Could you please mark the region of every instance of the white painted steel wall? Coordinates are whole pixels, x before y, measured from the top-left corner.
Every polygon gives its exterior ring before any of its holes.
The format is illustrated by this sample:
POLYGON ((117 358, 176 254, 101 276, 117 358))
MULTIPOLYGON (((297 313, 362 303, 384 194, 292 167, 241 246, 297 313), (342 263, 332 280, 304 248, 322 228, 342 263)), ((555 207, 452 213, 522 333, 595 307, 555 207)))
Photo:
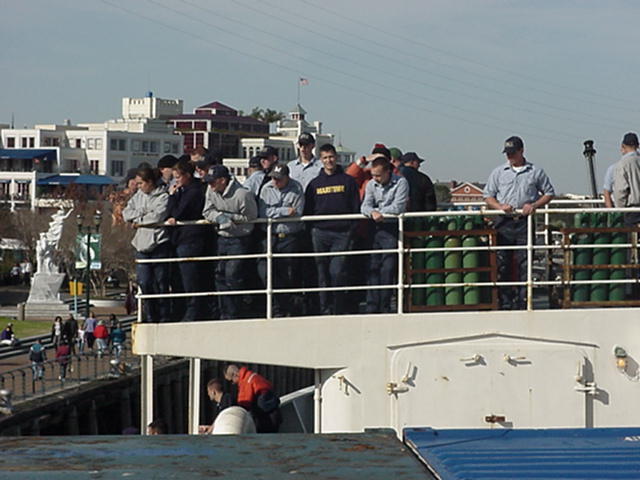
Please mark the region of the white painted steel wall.
POLYGON ((133 348, 136 354, 156 354, 315 368, 321 370, 322 390, 322 432, 356 432, 368 427, 391 427, 399 431, 405 425, 445 427, 486 427, 485 415, 506 415, 506 421, 494 427, 636 426, 640 424, 640 385, 638 381, 640 356, 640 308, 615 309, 464 312, 328 317, 317 317, 136 325, 133 348), (615 345, 623 346, 630 356, 626 373, 618 371, 613 353, 615 345), (593 380, 597 385, 593 395, 575 390, 586 387, 576 381, 580 365, 586 365, 581 372, 587 381, 593 380), (460 360, 477 354, 483 357, 485 365, 467 367, 460 360), (390 382, 396 383, 400 392, 390 395, 386 390, 390 382), (516 366, 504 361, 504 354, 512 355, 516 366), (409 362, 418 370, 414 373, 408 366, 409 362), (408 373, 407 384, 401 380, 408 373))

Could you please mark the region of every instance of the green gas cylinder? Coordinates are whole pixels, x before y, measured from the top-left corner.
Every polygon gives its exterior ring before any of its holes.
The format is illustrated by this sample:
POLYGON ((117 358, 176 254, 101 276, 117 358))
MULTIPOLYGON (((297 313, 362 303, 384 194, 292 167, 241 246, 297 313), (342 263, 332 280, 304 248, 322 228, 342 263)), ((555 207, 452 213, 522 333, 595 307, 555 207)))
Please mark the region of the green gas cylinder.
MULTIPOLYGON (((412 301, 412 305, 425 305, 426 299, 426 292, 425 288, 411 288, 412 301)), ((425 252, 417 252, 415 253, 411 253, 410 264, 412 269, 423 269, 425 264, 425 252)), ((426 241, 425 237, 411 237, 411 248, 424 248, 426 245, 426 241)), ((420 284, 425 283, 425 279, 426 277, 424 273, 413 273, 411 277, 411 284, 420 284)))
MULTIPOLYGON (((590 294, 590 300, 594 302, 603 302, 608 299, 609 285, 605 283, 591 285, 590 294)), ((593 265, 606 265, 610 263, 610 248, 599 248, 597 247, 593 249, 593 265)), ((599 228, 603 228, 607 227, 607 215, 602 213, 591 214, 592 218, 591 220, 592 226, 599 228)), ((611 237, 609 233, 595 233, 593 240, 593 244, 606 244, 610 243, 611 237)), ((604 269, 594 269, 591 276, 591 280, 605 280, 609 278, 609 271, 604 269)))
MULTIPOLYGON (((582 248, 574 249, 573 261, 574 265, 588 265, 592 264, 592 257, 593 253, 592 249, 582 248)), ((590 294, 591 290, 590 285, 573 285, 572 292, 572 300, 578 302, 590 301, 590 294)), ((574 224, 576 228, 588 228, 590 225, 590 215, 583 213, 577 213, 574 218, 574 224)), ((573 234, 572 243, 578 245, 586 245, 591 243, 593 238, 592 234, 587 233, 573 234)), ((578 280, 587 280, 591 279, 591 271, 585 269, 581 270, 574 270, 573 279, 578 280)))
MULTIPOLYGON (((615 284, 613 283, 609 285, 609 301, 621 301, 625 300, 625 284, 615 284)), ((611 248, 610 264, 615 265, 621 265, 626 263, 627 259, 627 254, 624 248, 611 248)), ((609 225, 613 228, 620 228, 624 226, 623 217, 621 213, 609 213, 609 225)), ((611 234, 611 244, 623 244, 627 242, 627 234, 624 232, 616 232, 611 234)), ((615 268, 610 271, 610 280, 626 279, 625 269, 615 268)))
MULTIPOLYGON (((444 254, 441 250, 436 252, 427 252, 425 256, 425 268, 429 270, 432 269, 444 269, 444 254)), ((426 294, 426 304, 429 306, 440 306, 444 304, 444 289, 441 287, 428 287, 426 294)), ((426 243, 426 248, 442 248, 444 244, 444 237, 440 236, 428 236, 426 243)), ((434 273, 427 272, 426 277, 426 283, 431 284, 439 284, 444 283, 444 275, 442 272, 434 273)), ((441 231, 441 221, 439 217, 430 218, 428 227, 430 231, 441 231)))
MULTIPOLYGON (((460 269, 462 266, 462 255, 460 250, 450 251, 445 250, 444 261, 444 269, 460 269)), ((445 287, 445 305, 462 305, 462 287, 445 287)), ((444 248, 457 248, 461 246, 461 237, 457 235, 449 235, 445 237, 444 248)), ((445 274, 445 283, 461 283, 462 279, 462 272, 450 272, 445 274)), ((447 230, 452 231, 459 230, 459 220, 454 217, 447 220, 447 230)))
MULTIPOLYGON (((480 255, 478 250, 473 250, 469 251, 463 251, 462 262, 462 267, 466 269, 469 268, 478 268, 480 265, 480 255)), ((471 305, 480 303, 480 287, 476 286, 464 286, 464 305, 471 305)), ((477 247, 479 243, 477 236, 469 235, 464 235, 462 241, 462 247, 477 247)), ((479 272, 465 272, 463 276, 464 283, 476 283, 480 281, 480 276, 479 272)), ((475 217, 467 217, 463 219, 463 230, 474 230, 476 226, 475 217)))

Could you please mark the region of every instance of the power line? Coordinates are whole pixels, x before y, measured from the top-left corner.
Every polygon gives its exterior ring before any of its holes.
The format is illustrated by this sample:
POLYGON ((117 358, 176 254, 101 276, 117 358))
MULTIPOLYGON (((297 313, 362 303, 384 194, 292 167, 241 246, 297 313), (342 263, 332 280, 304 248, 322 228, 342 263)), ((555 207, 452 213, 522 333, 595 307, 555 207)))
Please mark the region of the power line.
MULTIPOLYGON (((446 112, 436 111, 432 109, 370 93, 360 88, 352 87, 315 74, 312 78, 374 99, 406 107, 411 109, 438 115, 469 124, 505 131, 513 131, 512 125, 494 124, 462 117, 446 112)), ((227 51, 233 52, 294 73, 298 75, 299 71, 285 64, 266 59, 254 54, 214 41, 192 32, 163 22, 138 12, 106 0, 99 0, 103 3, 132 15, 161 26, 167 29, 176 31, 201 41, 208 45, 215 45, 227 51)), ((523 132, 533 137, 571 145, 575 145, 575 142, 580 141, 579 137, 567 134, 561 134, 564 138, 543 134, 528 132, 523 132), (569 137, 574 141, 568 141, 569 137)), ((533 130, 539 130, 536 126, 533 130)))
MULTIPOLYGON (((581 92, 585 95, 592 96, 615 101, 622 105, 612 108, 623 108, 628 105, 628 100, 578 88, 575 85, 569 86, 550 81, 547 79, 534 78, 529 74, 525 74, 505 68, 487 64, 474 59, 457 54, 434 46, 425 42, 404 36, 396 32, 392 35, 368 23, 344 15, 323 5, 320 5, 309 0, 300 0, 304 3, 315 8, 347 21, 370 29, 375 28, 377 32, 380 32, 395 39, 401 39, 414 44, 420 45, 433 51, 447 56, 491 70, 499 71, 519 78, 523 80, 541 82, 571 92, 581 92)), ((532 87, 531 89, 551 95, 555 94, 537 87, 532 87)), ((506 80, 494 77, 485 77, 500 81, 506 80)), ((380 45, 390 49, 393 48, 380 43, 380 45)), ((462 68, 460 67, 450 66, 450 68, 462 68)), ((264 0, 263 3, 269 3, 264 0)), ((420 58, 427 59, 423 57, 417 57, 420 58)))
MULTIPOLYGON (((411 92, 406 90, 356 75, 352 74, 325 64, 323 67, 338 74, 355 79, 356 81, 368 83, 384 89, 390 89, 402 94, 412 97, 416 97, 428 102, 438 104, 447 108, 453 108, 463 113, 479 115, 490 118, 497 121, 503 121, 502 118, 490 114, 485 111, 479 112, 454 105, 447 102, 411 92)), ((182 11, 163 4, 156 0, 147 0, 148 2, 170 11, 178 15, 188 19, 219 30, 246 40, 253 44, 256 41, 251 37, 242 34, 211 23, 199 17, 194 17, 182 11)), ((297 55, 287 50, 264 44, 262 45, 279 53, 296 58, 308 64, 308 59, 303 56, 297 55)), ((556 131, 540 127, 516 120, 514 123, 530 128, 538 129, 556 135, 556 131)), ((531 113, 536 113, 529 110, 522 110, 531 113)), ((469 98, 476 98, 469 95, 469 98)))
MULTIPOLYGON (((433 89, 451 93, 459 97, 463 97, 476 101, 483 101, 475 95, 450 88, 432 84, 416 78, 406 76, 401 73, 381 70, 377 67, 365 64, 351 58, 340 55, 297 41, 298 45, 326 56, 335 58, 366 69, 376 73, 392 77, 397 80, 402 80, 427 87, 433 89)), ((543 102, 521 98, 514 98, 509 102, 528 103, 548 109, 562 112, 577 116, 577 118, 552 114, 546 111, 536 110, 523 106, 519 111, 561 120, 577 121, 583 124, 620 130, 626 127, 617 123, 618 119, 598 117, 611 123, 606 123, 590 119, 585 112, 579 112, 543 102)), ((291 38, 287 37, 228 16, 210 8, 185 0, 179 0, 183 3, 210 13, 216 16, 246 27, 272 37, 289 42, 291 38)), ((424 70, 429 74, 479 90, 496 94, 500 98, 504 98, 504 92, 496 89, 478 86, 474 83, 458 79, 427 70, 424 70)), ((301 29, 300 26, 280 18, 281 21, 301 29)), ((251 10, 263 13, 252 7, 251 10)), ((329 36, 332 41, 339 41, 329 36)))

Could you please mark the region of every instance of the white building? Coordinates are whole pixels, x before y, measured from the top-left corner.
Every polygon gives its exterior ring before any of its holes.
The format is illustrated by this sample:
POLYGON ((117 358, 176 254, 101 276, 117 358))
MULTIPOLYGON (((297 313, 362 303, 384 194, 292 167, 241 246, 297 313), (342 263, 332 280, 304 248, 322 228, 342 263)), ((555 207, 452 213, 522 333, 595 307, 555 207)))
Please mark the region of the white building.
POLYGON ((266 146, 271 146, 277 149, 279 153, 279 160, 286 162, 293 160, 297 158, 297 140, 300 134, 304 132, 312 134, 316 140, 316 149, 325 143, 333 144, 335 135, 322 132, 322 122, 318 121, 310 123, 306 120, 306 112, 300 105, 296 105, 289 113, 288 118, 281 120, 276 123, 276 132, 267 138, 245 138, 241 139, 241 147, 242 155, 246 160, 255 155, 266 146))
POLYGON ((62 124, 36 125, 32 128, 17 129, 9 128, 0 128, 0 202, 10 203, 12 210, 17 205, 26 203, 35 206, 37 193, 35 183, 39 178, 62 173, 77 173, 107 175, 119 180, 125 175, 128 169, 136 167, 145 161, 153 165, 165 154, 182 155, 182 139, 173 133, 165 118, 182 112, 182 100, 164 100, 150 96, 140 99, 124 98, 122 104, 123 118, 99 123, 86 123, 72 126, 69 120, 62 124))

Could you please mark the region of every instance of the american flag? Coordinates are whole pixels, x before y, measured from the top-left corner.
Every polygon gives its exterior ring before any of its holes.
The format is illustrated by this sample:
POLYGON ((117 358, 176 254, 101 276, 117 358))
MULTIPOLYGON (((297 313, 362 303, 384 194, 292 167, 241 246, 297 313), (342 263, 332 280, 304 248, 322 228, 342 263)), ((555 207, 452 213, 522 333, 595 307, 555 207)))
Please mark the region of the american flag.
POLYGON ((303 77, 299 78, 299 84, 303 86, 309 85, 309 80, 306 78, 301 78, 303 77))

